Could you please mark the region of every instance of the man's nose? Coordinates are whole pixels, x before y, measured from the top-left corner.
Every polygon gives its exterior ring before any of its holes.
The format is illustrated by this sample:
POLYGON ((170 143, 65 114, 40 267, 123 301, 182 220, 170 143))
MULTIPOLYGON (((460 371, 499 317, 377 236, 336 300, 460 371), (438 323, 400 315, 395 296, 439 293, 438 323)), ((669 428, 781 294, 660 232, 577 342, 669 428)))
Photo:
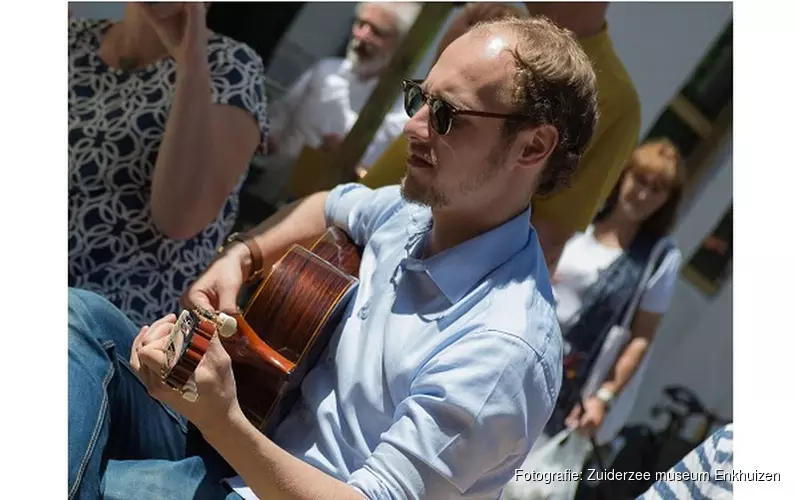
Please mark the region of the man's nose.
POLYGON ((354 26, 353 32, 353 36, 359 41, 369 41, 373 36, 373 32, 370 27, 367 23, 359 23, 354 26))
POLYGON ((433 132, 430 124, 429 109, 428 105, 424 105, 406 122, 403 132, 405 136, 408 140, 413 140, 423 142, 427 142, 432 138, 433 132))

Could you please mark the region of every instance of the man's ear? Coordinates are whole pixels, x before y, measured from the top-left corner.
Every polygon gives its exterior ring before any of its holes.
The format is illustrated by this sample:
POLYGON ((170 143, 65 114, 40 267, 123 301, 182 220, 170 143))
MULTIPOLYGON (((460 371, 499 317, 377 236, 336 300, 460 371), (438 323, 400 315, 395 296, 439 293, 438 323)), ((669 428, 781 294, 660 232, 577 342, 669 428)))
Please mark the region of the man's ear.
POLYGON ((521 167, 526 168, 534 168, 545 164, 545 163, 557 146, 559 141, 559 135, 557 129, 552 125, 547 124, 531 128, 523 131, 518 134, 518 144, 521 148, 517 160, 521 167))

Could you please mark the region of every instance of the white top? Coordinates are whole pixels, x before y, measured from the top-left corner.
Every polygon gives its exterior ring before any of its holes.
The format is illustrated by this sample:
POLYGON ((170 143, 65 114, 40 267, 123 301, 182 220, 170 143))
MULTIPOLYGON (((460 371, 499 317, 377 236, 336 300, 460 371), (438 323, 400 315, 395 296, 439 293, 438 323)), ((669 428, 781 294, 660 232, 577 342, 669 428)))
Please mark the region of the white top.
MULTIPOLYGON (((297 159, 304 145, 314 148, 321 146, 324 135, 345 136, 357 120, 360 112, 378 82, 378 78, 362 80, 351 72, 351 62, 344 58, 322 59, 302 75, 299 79, 271 109, 271 134, 278 148, 277 155, 288 160, 290 165, 297 159)), ((359 163, 367 169, 399 135, 408 120, 400 97, 388 112, 359 163)))
MULTIPOLYGON (((563 250, 553 282, 554 295, 557 301, 557 315, 561 325, 569 325, 581 308, 582 298, 587 289, 597 281, 599 272, 612 264, 623 252, 622 248, 610 247, 593 238, 593 228, 591 224, 584 233, 577 234, 570 239, 563 250)), ((673 293, 682 257, 680 252, 676 249, 670 251, 665 257, 660 266, 652 275, 640 300, 639 310, 661 314, 666 311, 673 293)))

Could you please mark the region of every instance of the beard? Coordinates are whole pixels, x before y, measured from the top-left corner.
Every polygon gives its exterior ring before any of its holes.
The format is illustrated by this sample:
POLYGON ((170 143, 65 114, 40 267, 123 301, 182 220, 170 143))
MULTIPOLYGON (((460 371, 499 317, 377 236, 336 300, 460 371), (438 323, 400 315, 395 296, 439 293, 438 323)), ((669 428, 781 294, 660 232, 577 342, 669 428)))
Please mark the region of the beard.
POLYGON ((380 71, 389 63, 390 55, 384 55, 374 54, 370 52, 369 48, 357 40, 352 38, 347 45, 346 54, 346 58, 352 65, 352 71, 355 75, 362 76, 368 76, 377 74, 380 71))
POLYGON ((409 203, 432 208, 442 208, 450 205, 450 200, 442 191, 437 189, 433 186, 426 186, 420 183, 416 178, 411 176, 407 171, 401 181, 400 190, 402 198, 409 203))
POLYGON ((414 176, 408 170, 402 179, 400 187, 400 192, 404 200, 409 203, 436 209, 446 208, 451 205, 452 197, 462 199, 479 190, 481 186, 493 180, 505 167, 508 148, 503 144, 499 144, 492 149, 485 161, 487 168, 480 171, 475 175, 461 179, 453 193, 430 184, 424 184, 414 176))

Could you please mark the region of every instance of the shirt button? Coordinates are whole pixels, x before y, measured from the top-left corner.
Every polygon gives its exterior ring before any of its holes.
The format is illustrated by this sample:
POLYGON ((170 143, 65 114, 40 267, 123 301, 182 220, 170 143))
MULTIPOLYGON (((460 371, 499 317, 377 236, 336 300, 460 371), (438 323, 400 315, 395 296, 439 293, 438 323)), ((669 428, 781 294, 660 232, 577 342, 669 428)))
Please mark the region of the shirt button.
POLYGON ((359 319, 364 320, 368 317, 369 313, 369 308, 370 302, 366 302, 360 309, 358 313, 358 317, 359 319))

